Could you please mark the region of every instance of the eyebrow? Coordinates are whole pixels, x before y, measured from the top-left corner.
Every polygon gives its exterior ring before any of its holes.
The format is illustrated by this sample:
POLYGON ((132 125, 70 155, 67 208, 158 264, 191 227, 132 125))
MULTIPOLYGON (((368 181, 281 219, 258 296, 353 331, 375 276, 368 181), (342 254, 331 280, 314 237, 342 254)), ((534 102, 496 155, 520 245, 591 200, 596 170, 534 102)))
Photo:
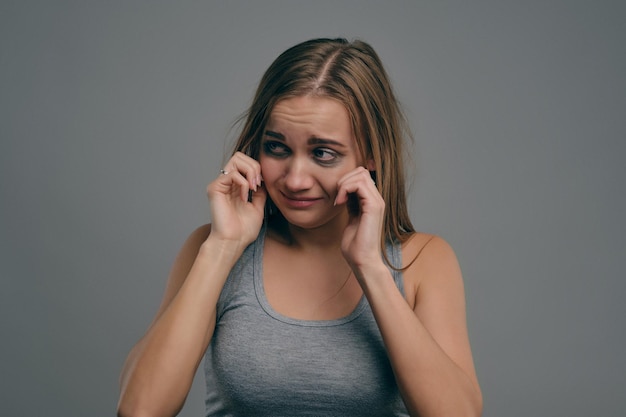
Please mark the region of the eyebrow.
MULTIPOLYGON (((310 145, 333 145, 339 147, 344 148, 347 146, 342 143, 332 139, 321 138, 317 137, 310 137, 307 142, 310 145)), ((285 142, 285 136, 281 133, 269 130, 265 130, 265 135, 276 139, 285 142)))

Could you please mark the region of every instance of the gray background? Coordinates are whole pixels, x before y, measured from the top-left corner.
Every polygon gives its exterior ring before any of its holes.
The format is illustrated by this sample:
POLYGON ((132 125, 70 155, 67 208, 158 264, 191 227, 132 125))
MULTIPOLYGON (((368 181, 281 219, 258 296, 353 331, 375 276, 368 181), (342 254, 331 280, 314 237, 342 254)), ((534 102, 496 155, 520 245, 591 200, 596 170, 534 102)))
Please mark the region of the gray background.
MULTIPOLYGON (((416 170, 409 207, 418 229, 440 234, 455 247, 466 279, 470 335, 485 399, 485 416, 622 416, 626 407, 625 308, 625 222, 626 90, 625 7, 622 1, 531 1, 317 2, 181 2, 1 1, 0 8, 0 397, 1 416, 64 416, 113 415, 117 399, 117 378, 126 354, 146 328, 159 303, 169 268, 183 240, 195 227, 209 220, 204 187, 216 174, 233 132, 229 126, 248 104, 262 72, 281 50, 311 37, 339 35, 366 39, 378 50, 389 71, 414 130, 416 170)), ((181 416, 202 416, 202 378, 198 378, 181 416)))

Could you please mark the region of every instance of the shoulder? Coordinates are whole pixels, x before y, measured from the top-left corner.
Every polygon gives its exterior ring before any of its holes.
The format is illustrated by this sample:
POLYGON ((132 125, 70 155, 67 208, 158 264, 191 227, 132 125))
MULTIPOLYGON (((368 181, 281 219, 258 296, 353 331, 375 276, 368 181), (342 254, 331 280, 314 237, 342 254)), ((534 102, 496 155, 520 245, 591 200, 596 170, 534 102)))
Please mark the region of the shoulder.
POLYGON ((407 301, 421 323, 446 355, 464 371, 479 392, 481 392, 476 377, 467 330, 466 305, 463 280, 457 258, 451 246, 442 237, 417 233, 403 245, 407 265, 414 258, 414 262, 407 267, 404 274, 405 283, 411 286, 411 294, 406 290, 407 301))
POLYGON ((194 260, 197 255, 199 250, 202 245, 206 240, 210 234, 211 228, 211 224, 205 224, 199 227, 198 227, 189 234, 182 246, 179 252, 174 266, 181 261, 189 257, 193 257, 194 260))
POLYGON ((196 228, 189 236, 188 241, 196 242, 200 241, 200 243, 204 242, 208 237, 210 233, 211 229, 211 224, 207 223, 196 228))
POLYGON ((211 224, 205 224, 192 231, 183 244, 176 257, 170 271, 167 282, 165 291, 157 317, 165 310, 180 288, 183 284, 199 252, 202 245, 206 240, 210 234, 211 228, 211 224))
POLYGON ((431 234, 416 232, 402 244, 402 251, 403 267, 407 269, 403 271, 404 282, 407 300, 413 308, 417 303, 418 299, 435 290, 445 292, 462 290, 462 276, 457 257, 452 247, 446 240, 439 236, 431 234))
MULTIPOLYGON (((174 269, 178 268, 189 269, 197 256, 202 245, 206 240, 210 234, 211 228, 211 224, 205 224, 193 230, 187 238, 180 250, 174 264, 174 269)), ((187 270, 183 273, 186 277, 187 270)), ((181 275, 179 273, 175 275, 181 275)))
POLYGON ((205 224, 192 231, 186 239, 181 248, 174 264, 174 268, 178 267, 183 268, 190 268, 198 253, 202 245, 206 240, 210 234, 211 230, 211 224, 205 224))

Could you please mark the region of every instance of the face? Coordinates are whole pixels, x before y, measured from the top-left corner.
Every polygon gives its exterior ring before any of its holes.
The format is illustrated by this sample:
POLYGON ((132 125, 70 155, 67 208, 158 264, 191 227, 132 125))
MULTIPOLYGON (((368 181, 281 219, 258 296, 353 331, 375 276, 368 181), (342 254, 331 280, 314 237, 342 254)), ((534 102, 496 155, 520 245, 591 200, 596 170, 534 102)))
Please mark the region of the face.
POLYGON ((261 170, 265 186, 273 202, 290 224, 304 228, 315 228, 334 222, 341 222, 347 220, 347 212, 345 206, 333 206, 337 191, 337 182, 342 176, 359 166, 359 156, 347 109, 338 101, 327 98, 303 96, 281 100, 274 106, 262 137, 260 158, 261 170))

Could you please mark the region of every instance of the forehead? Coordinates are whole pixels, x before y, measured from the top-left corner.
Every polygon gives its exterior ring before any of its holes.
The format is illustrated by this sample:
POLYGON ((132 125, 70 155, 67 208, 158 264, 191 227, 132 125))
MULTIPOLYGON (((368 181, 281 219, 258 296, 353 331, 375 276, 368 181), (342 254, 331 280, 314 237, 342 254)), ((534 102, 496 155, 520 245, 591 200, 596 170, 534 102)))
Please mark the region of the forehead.
POLYGON ((338 101, 327 97, 301 96, 281 99, 276 103, 271 112, 268 122, 268 128, 296 129, 303 130, 311 130, 310 134, 325 133, 331 133, 351 137, 353 136, 350 116, 348 111, 344 105, 338 101))

